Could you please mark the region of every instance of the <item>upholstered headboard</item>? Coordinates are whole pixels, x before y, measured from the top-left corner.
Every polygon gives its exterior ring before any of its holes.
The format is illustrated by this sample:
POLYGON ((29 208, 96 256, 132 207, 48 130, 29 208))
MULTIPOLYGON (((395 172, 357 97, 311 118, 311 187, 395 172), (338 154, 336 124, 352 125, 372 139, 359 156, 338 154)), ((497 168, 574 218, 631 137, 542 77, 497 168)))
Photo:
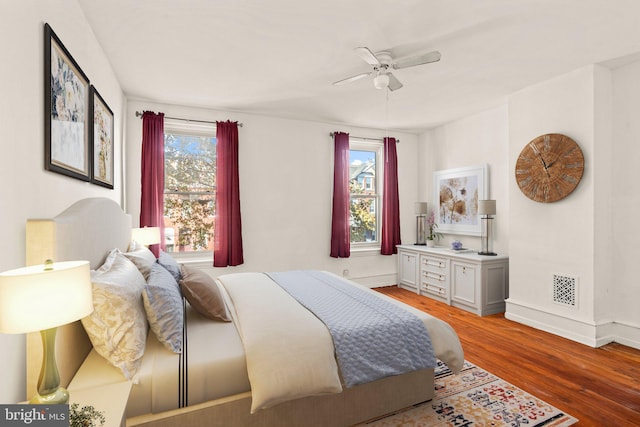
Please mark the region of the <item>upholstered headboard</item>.
MULTIPOLYGON (((80 200, 52 219, 28 219, 26 226, 26 265, 42 264, 47 258, 55 261, 88 260, 92 269, 99 267, 104 261, 109 250, 116 248, 126 251, 131 240, 131 217, 123 211, 117 203, 107 198, 89 198, 80 200)), ((56 343, 56 357, 60 374, 61 385, 67 386, 91 349, 91 344, 80 322, 79 321, 58 328, 56 343)), ((32 333, 27 336, 26 362, 27 374, 27 399, 35 395, 42 361, 42 345, 39 333, 32 333)))

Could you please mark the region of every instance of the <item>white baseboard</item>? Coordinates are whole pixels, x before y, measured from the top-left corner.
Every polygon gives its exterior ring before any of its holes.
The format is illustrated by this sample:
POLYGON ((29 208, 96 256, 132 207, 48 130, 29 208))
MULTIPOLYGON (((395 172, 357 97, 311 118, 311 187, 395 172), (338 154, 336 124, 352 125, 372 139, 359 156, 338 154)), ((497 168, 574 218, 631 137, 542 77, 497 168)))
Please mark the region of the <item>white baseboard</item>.
POLYGON ((358 277, 346 277, 355 282, 368 287, 371 288, 387 286, 391 286, 397 284, 397 274, 387 274, 385 275, 368 276, 358 277))
POLYGON ((598 324, 578 319, 574 319, 554 313, 549 312, 539 307, 534 307, 528 304, 510 299, 506 301, 505 318, 541 330, 596 348, 612 342, 615 342, 635 348, 640 349, 640 326, 611 321, 602 322, 598 324))
POLYGON ((636 349, 640 349, 640 326, 621 322, 617 322, 614 324, 615 330, 615 339, 614 341, 619 343, 636 349))

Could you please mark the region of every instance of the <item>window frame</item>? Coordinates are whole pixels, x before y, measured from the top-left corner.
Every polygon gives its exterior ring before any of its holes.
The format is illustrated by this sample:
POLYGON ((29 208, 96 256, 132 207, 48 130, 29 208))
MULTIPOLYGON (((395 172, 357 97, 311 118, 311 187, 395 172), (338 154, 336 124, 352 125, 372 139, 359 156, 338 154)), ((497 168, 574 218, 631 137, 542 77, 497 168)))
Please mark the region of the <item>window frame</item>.
MULTIPOLYGON (((216 123, 192 122, 184 120, 171 119, 165 118, 164 123, 164 135, 173 133, 183 135, 207 137, 216 138, 216 123)), ((207 263, 209 266, 213 259, 213 251, 209 250, 174 252, 167 253, 179 262, 187 264, 207 263)), ((166 183, 163 189, 163 204, 165 194, 197 194, 199 192, 187 193, 171 191, 167 192, 166 183)))
MULTIPOLYGON (((366 151, 375 152, 376 157, 375 166, 375 186, 376 190, 374 195, 362 195, 358 197, 375 199, 377 208, 376 217, 376 240, 371 242, 352 242, 350 236, 350 244, 352 249, 356 252, 360 250, 379 250, 381 247, 381 226, 382 204, 384 195, 383 190, 384 156, 383 158, 384 149, 384 145, 382 141, 376 141, 354 137, 350 137, 349 142, 349 150, 366 151)), ((351 192, 349 192, 349 201, 351 204, 351 192)), ((351 168, 351 157, 348 164, 351 168)))

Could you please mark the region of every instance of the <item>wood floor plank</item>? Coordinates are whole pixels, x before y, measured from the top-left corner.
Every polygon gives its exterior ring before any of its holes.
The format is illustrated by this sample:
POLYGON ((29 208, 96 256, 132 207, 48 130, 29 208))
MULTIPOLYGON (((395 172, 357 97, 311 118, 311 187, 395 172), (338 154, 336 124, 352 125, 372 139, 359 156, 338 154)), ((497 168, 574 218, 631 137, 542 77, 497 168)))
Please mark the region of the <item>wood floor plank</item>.
POLYGON ((577 426, 612 427, 640 426, 640 351, 617 343, 612 343, 599 348, 594 348, 508 320, 503 314, 481 317, 476 315, 394 286, 375 288, 380 292, 397 299, 446 321, 455 329, 460 339, 467 360, 579 419, 577 426))

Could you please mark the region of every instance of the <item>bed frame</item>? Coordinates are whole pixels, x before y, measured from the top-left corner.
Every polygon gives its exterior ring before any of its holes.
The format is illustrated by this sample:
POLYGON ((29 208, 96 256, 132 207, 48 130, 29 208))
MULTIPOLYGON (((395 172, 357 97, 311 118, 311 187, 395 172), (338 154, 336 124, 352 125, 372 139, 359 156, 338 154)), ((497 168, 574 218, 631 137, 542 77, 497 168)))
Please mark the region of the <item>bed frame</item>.
MULTIPOLYGON (((406 374, 387 378, 345 389, 342 393, 302 398, 250 414, 251 392, 244 393, 157 414, 148 414, 126 419, 126 425, 131 426, 177 427, 182 426, 221 426, 239 425, 252 427, 287 426, 347 426, 370 420, 431 399, 434 392, 434 380, 433 369, 424 369, 406 374)), ((124 251, 128 249, 131 237, 131 217, 123 212, 118 203, 106 198, 91 198, 78 201, 53 219, 35 219, 26 221, 27 265, 41 264, 46 258, 57 261, 80 260, 89 260, 92 270, 100 266, 109 250, 117 247, 124 251)), ((56 355, 62 385, 67 387, 91 350, 91 343, 81 324, 77 321, 59 328, 56 346, 56 355)), ((27 397, 35 395, 42 357, 42 346, 39 333, 32 333, 27 337, 27 397)))

